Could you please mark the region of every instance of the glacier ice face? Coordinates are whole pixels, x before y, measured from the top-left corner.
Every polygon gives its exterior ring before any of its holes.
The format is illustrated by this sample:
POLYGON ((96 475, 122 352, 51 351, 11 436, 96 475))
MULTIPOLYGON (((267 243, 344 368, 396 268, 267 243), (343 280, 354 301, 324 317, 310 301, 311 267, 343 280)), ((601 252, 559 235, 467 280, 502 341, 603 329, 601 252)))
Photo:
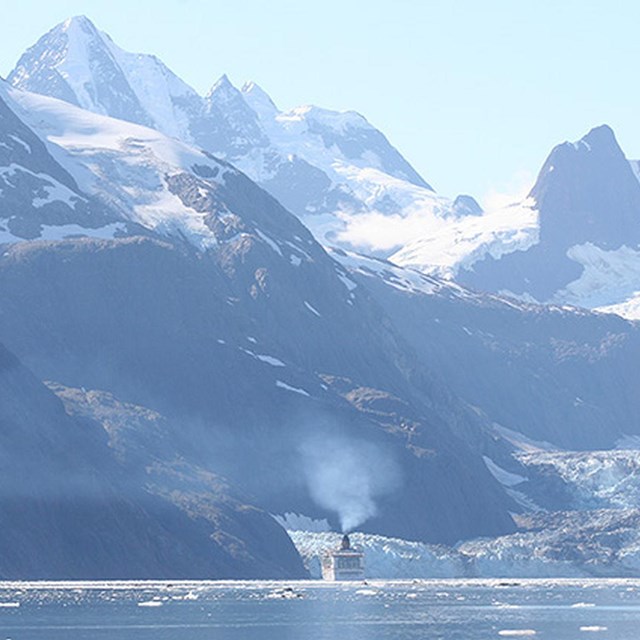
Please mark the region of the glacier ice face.
MULTIPOLYGON (((360 533, 351 534, 352 543, 364 551, 365 577, 371 579, 477 578, 530 578, 615 577, 640 575, 640 512, 636 510, 597 510, 584 512, 541 513, 519 517, 520 532, 506 536, 470 540, 451 547, 360 533)), ((312 577, 319 578, 322 557, 330 550, 338 546, 341 535, 334 532, 319 532, 288 530, 289 534, 312 577)))

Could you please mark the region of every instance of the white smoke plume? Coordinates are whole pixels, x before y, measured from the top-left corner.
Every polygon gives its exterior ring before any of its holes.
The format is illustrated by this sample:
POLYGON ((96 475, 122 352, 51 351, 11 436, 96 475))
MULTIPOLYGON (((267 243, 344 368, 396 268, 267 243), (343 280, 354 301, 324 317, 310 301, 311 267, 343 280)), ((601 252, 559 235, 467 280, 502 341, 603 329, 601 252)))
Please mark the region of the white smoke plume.
POLYGON ((305 441, 301 448, 302 461, 304 472, 311 496, 318 505, 338 514, 343 532, 349 532, 377 514, 378 510, 376 499, 392 492, 400 484, 400 470, 394 459, 380 447, 371 443, 355 440, 339 435, 322 434, 312 437, 305 441))

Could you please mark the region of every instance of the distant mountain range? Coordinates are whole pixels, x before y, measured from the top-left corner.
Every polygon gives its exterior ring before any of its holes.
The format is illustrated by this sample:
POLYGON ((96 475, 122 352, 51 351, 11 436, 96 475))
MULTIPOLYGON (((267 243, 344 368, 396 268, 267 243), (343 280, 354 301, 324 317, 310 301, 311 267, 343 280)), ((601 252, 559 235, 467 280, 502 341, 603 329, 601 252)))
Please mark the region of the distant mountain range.
POLYGON ((0 395, 0 425, 5 443, 2 478, 24 468, 0 499, 5 518, 0 575, 7 577, 297 577, 305 571, 285 530, 268 514, 285 518, 287 513, 373 534, 436 543, 513 534, 533 497, 504 483, 505 474, 521 475, 523 451, 614 449, 640 437, 637 361, 640 354, 640 328, 631 321, 570 306, 633 308, 640 194, 636 164, 627 162, 609 128, 596 128, 578 143, 555 148, 527 200, 502 210, 484 212, 471 196, 439 197, 378 131, 359 115, 305 107, 282 113, 255 83, 238 90, 223 76, 204 98, 184 84, 155 57, 124 52, 86 18, 74 18, 54 28, 24 54, 0 92, 0 340, 6 347, 0 372, 11 391, 0 395), (80 492, 85 484, 110 505, 101 521, 80 492), (12 518, 28 489, 23 518, 12 518))
POLYGON ((640 185, 636 163, 627 162, 610 129, 600 126, 576 144, 565 143, 554 149, 526 201, 485 213, 471 196, 440 197, 376 128, 355 112, 340 113, 306 105, 283 113, 260 87, 250 81, 238 91, 223 75, 203 98, 183 82, 154 56, 125 52, 85 17, 77 17, 55 27, 22 56, 7 80, 15 87, 64 100, 93 112, 147 126, 201 148, 233 163, 298 216, 322 243, 376 255, 430 274, 452 277, 475 288, 508 294, 532 301, 575 305, 615 312, 634 319, 640 312, 640 259, 638 254, 640 185))

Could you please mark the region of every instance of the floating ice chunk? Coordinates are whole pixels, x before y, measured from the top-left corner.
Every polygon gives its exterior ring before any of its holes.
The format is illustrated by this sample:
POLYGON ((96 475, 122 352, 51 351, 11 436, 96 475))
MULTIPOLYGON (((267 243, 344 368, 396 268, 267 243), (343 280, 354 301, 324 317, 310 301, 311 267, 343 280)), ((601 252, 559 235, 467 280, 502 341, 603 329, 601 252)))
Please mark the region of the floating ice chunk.
POLYGON ((309 302, 305 301, 304 303, 307 308, 308 309, 314 314, 318 317, 322 317, 321 315, 309 302))
POLYGON ((280 360, 272 356, 268 355, 258 354, 254 354, 257 359, 270 365, 276 367, 283 367, 287 365, 280 360))
POLYGON ((287 384, 279 380, 276 381, 276 386, 285 390, 300 394, 308 397, 310 394, 303 389, 294 387, 287 384))
POLYGON ((537 631, 530 629, 515 629, 513 630, 506 629, 498 631, 498 635, 506 637, 525 637, 532 636, 536 635, 537 631))

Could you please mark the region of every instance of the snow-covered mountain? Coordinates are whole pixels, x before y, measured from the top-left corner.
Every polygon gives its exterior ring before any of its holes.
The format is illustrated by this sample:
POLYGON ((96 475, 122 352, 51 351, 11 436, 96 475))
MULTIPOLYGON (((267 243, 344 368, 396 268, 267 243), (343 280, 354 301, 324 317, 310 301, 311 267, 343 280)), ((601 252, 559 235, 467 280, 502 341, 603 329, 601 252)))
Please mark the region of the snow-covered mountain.
POLYGON ((444 219, 458 220, 481 212, 476 202, 469 195, 453 200, 438 195, 376 128, 356 112, 338 112, 307 105, 282 112, 261 88, 251 81, 238 90, 224 74, 203 98, 181 81, 154 56, 124 52, 85 17, 75 17, 55 27, 24 54, 8 79, 13 86, 64 100, 94 112, 148 126, 201 148, 233 163, 300 217, 320 241, 386 256, 408 242, 418 230, 442 228, 444 219))
MULTIPOLYGON (((233 180, 248 181, 239 171, 212 156, 149 128, 99 115, 57 100, 10 88, 0 82, 0 96, 12 107, 16 114, 46 141, 49 152, 42 150, 53 163, 53 156, 65 169, 68 182, 101 206, 105 225, 96 228, 97 216, 86 214, 87 225, 76 214, 74 227, 53 229, 53 224, 37 233, 34 229, 30 235, 15 233, 14 240, 71 236, 79 233, 91 237, 112 237, 147 231, 175 239, 183 239, 199 249, 206 249, 236 236, 244 230, 224 198, 233 180), (217 211, 217 218, 213 217, 212 208, 217 211), (186 189, 190 199, 182 194, 186 189)), ((59 187, 39 196, 38 204, 43 211, 61 201, 75 210, 86 197, 69 195, 59 187)), ((305 241, 289 238, 292 247, 300 243, 298 253, 301 260, 311 238, 307 232, 305 241)), ((267 247, 280 250, 263 231, 257 230, 267 247)), ((23 170, 17 165, 14 170, 20 175, 23 170)), ((8 224, 16 224, 13 216, 8 224)), ((267 226, 273 223, 264 219, 267 226)))
POLYGON ((578 142, 558 145, 551 153, 541 170, 536 183, 525 201, 507 208, 498 214, 490 213, 448 228, 443 236, 418 238, 390 257, 399 264, 416 268, 429 273, 438 272, 477 289, 504 293, 527 300, 579 306, 617 313, 632 318, 639 317, 640 299, 640 185, 636 163, 627 161, 610 127, 602 126, 592 130, 578 142), (489 240, 485 243, 475 242, 484 236, 489 240))

